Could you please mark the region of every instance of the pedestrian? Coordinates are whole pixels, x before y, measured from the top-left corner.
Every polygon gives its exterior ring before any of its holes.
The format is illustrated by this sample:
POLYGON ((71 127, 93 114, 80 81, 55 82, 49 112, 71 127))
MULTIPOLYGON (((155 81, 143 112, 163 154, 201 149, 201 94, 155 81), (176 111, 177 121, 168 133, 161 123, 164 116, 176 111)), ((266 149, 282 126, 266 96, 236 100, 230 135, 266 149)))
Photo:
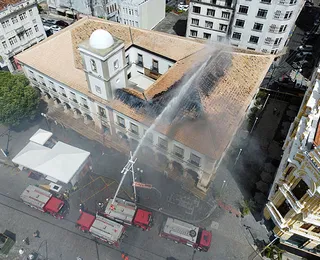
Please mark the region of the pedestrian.
POLYGON ((124 259, 127 260, 129 260, 129 258, 127 254, 124 259))
POLYGON ((23 242, 27 245, 31 244, 29 242, 29 238, 28 237, 24 239, 23 238, 23 242))
POLYGON ((79 207, 80 207, 79 211, 81 212, 84 211, 84 204, 80 203, 79 207))
POLYGON ((33 234, 33 237, 38 238, 40 238, 40 233, 37 229, 33 234))

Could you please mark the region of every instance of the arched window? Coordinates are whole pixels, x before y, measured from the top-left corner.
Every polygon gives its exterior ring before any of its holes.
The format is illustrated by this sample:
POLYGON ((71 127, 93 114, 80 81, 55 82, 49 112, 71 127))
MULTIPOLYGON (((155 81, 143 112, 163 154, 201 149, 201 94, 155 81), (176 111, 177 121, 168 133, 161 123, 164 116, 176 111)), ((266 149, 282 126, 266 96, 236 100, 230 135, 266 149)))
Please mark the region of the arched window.
POLYGON ((91 59, 90 61, 91 69, 93 72, 97 72, 97 69, 95 61, 91 59))

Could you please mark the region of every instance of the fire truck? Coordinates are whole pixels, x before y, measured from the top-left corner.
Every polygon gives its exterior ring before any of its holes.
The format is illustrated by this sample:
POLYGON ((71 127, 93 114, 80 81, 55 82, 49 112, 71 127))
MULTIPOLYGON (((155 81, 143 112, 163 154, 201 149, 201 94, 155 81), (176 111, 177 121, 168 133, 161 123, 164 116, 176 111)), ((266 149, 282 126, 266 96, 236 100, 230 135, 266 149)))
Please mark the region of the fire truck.
POLYGON ((172 240, 177 243, 181 243, 194 248, 200 251, 208 251, 210 247, 212 237, 212 233, 204 229, 200 228, 188 223, 175 219, 171 218, 167 218, 167 220, 164 224, 162 228, 160 233, 160 237, 164 237, 164 238, 172 240))
POLYGON ((35 186, 31 185, 29 185, 23 192, 20 197, 25 204, 40 211, 48 213, 56 218, 60 219, 64 218, 66 214, 68 209, 64 201, 53 196, 53 194, 47 191, 35 186))
POLYGON ((102 214, 108 218, 116 221, 122 224, 127 225, 133 225, 145 230, 149 231, 151 228, 153 219, 152 217, 152 213, 143 209, 137 208, 136 204, 119 198, 113 199, 107 199, 107 206, 102 214))
POLYGON ((109 244, 118 246, 119 242, 122 237, 124 233, 124 226, 118 223, 98 215, 95 216, 86 212, 81 211, 81 215, 77 221, 77 226, 80 230, 84 232, 89 232, 93 236, 109 244))

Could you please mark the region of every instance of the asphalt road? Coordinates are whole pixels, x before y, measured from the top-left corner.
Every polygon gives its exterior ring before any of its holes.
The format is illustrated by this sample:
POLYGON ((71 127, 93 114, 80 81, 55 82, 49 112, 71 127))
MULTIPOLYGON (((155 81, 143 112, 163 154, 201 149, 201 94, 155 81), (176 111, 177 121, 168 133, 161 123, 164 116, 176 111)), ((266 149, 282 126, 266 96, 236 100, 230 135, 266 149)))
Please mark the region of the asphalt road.
MULTIPOLYGON (((11 254, 9 259, 14 259, 18 256, 17 252, 21 246, 26 247, 30 250, 37 250, 42 242, 48 244, 48 259, 75 259, 78 254, 85 259, 121 259, 121 250, 126 252, 132 257, 129 259, 165 259, 172 256, 178 259, 210 260, 215 259, 245 259, 254 251, 248 241, 240 219, 234 216, 224 209, 216 208, 211 217, 197 224, 203 226, 212 231, 213 237, 211 248, 207 253, 194 252, 192 248, 163 239, 158 236, 160 226, 164 219, 164 214, 155 211, 155 227, 149 232, 143 232, 134 228, 129 228, 123 242, 119 248, 111 248, 106 245, 98 244, 89 236, 78 231, 74 226, 78 212, 77 203, 72 204, 72 214, 65 220, 59 221, 49 216, 28 207, 19 201, 19 196, 28 184, 37 182, 28 178, 25 173, 18 170, 2 166, 0 170, 0 231, 7 229, 16 234, 17 242, 11 254), (32 234, 37 228, 41 234, 41 239, 33 241, 32 234), (26 237, 32 238, 29 246, 22 245, 22 241, 26 237)), ((104 175, 114 178, 120 178, 118 169, 122 168, 126 160, 125 156, 119 157, 115 151, 106 149, 101 150, 99 145, 80 136, 70 130, 63 130, 52 126, 54 136, 61 136, 61 140, 85 149, 95 151, 92 155, 98 169, 104 170, 104 175), (112 164, 104 164, 106 151, 111 156, 112 164)), ((35 131, 40 127, 46 129, 46 121, 40 121, 12 133, 9 149, 12 158, 24 146, 35 131)), ((217 180, 216 184, 219 188, 224 177, 228 178, 228 185, 224 192, 232 193, 237 197, 242 195, 239 191, 234 191, 237 185, 232 180, 232 176, 222 171, 217 180)), ((162 193, 165 202, 167 197, 173 194, 181 194, 181 188, 173 183, 171 185, 161 184, 162 177, 157 178, 163 188, 162 193)), ((7 139, 3 136, 0 140, 0 147, 4 147, 7 139)), ((214 202, 214 197, 208 197, 209 202, 214 202)), ((185 209, 174 206, 178 211, 185 209)), ((196 214, 197 208, 193 212, 196 214)))

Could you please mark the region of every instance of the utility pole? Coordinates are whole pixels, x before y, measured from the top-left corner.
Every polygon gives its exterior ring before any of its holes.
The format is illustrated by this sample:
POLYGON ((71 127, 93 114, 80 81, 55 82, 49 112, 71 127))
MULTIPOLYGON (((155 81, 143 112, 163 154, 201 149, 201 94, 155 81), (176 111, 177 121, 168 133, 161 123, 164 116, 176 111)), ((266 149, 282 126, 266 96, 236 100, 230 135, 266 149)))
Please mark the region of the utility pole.
POLYGON ((10 136, 10 132, 11 130, 10 125, 8 130, 7 137, 7 143, 5 151, 5 153, 8 157, 9 153, 8 148, 9 148, 10 136))

